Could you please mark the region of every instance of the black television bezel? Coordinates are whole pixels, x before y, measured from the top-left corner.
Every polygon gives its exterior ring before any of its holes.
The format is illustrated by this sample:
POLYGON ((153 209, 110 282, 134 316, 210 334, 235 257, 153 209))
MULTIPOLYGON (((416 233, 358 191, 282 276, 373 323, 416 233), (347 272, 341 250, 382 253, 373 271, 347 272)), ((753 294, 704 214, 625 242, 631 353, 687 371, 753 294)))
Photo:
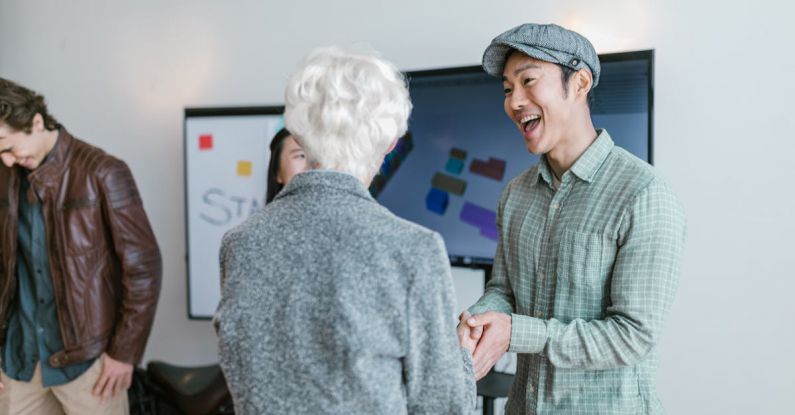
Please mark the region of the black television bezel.
MULTIPOLYGON (((648 97, 648 153, 647 162, 653 165, 653 143, 654 65, 654 49, 598 54, 601 63, 635 60, 646 60, 649 64, 648 97)), ((480 65, 471 65, 433 69, 413 70, 404 72, 410 86, 413 79, 418 78, 436 76, 443 76, 478 73, 485 73, 480 65)), ((448 254, 452 266, 479 269, 485 269, 488 279, 493 263, 493 258, 452 255, 448 254)))
POLYGON ((211 320, 213 316, 197 315, 192 314, 190 266, 189 267, 190 255, 190 233, 188 211, 188 149, 187 122, 189 118, 224 116, 249 116, 272 115, 283 115, 284 111, 284 106, 278 105, 270 106, 223 107, 193 107, 184 109, 183 128, 183 178, 185 237, 185 258, 186 282, 187 288, 186 297, 187 312, 189 320, 211 320))

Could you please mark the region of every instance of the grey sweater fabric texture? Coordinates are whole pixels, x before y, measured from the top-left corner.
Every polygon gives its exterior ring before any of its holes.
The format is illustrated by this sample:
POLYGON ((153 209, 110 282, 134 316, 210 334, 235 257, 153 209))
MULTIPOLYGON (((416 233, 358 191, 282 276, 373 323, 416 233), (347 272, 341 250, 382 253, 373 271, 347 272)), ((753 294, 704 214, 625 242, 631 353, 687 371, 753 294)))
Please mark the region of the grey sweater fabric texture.
POLYGON ((237 414, 469 414, 475 407, 475 385, 470 354, 458 346, 451 272, 443 239, 436 233, 395 216, 372 198, 362 183, 349 174, 316 170, 297 175, 271 203, 225 235, 221 249, 222 297, 218 310, 220 363, 231 390, 237 414))

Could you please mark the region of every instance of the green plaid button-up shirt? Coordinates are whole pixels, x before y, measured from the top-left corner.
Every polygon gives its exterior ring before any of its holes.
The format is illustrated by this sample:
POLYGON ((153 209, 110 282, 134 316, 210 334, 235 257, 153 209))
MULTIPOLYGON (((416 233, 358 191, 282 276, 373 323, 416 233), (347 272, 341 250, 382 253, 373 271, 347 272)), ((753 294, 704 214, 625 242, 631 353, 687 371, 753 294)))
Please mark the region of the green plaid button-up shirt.
POLYGON ((512 331, 509 351, 518 353, 517 374, 506 405, 507 414, 655 414, 664 412, 654 389, 656 365, 655 346, 676 291, 685 232, 685 220, 682 207, 668 186, 656 174, 653 168, 614 144, 606 131, 601 130, 596 140, 562 177, 559 189, 553 189, 551 171, 545 159, 509 183, 500 199, 497 218, 500 235, 491 279, 484 295, 469 311, 474 314, 492 310, 512 315, 512 331))

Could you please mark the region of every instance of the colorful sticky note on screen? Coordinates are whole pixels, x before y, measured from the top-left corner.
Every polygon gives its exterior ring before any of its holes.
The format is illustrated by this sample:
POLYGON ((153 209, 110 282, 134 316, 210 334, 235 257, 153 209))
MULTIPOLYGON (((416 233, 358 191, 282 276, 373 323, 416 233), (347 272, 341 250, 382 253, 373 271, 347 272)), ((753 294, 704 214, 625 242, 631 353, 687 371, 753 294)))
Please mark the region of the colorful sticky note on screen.
POLYGON ((250 161, 238 161, 237 166, 237 175, 240 176, 251 176, 252 174, 252 162, 250 161))
POLYGON ((213 138, 212 134, 203 134, 199 136, 199 149, 202 150, 211 150, 213 147, 213 138))

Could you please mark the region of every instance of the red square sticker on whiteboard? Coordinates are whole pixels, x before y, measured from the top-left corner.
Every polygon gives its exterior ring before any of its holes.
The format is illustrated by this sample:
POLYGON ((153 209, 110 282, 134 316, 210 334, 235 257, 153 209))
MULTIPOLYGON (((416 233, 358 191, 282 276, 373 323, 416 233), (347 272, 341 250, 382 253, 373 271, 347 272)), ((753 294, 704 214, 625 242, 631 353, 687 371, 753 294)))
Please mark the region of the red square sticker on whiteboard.
POLYGON ((211 150, 213 147, 213 138, 212 134, 203 134, 199 136, 199 149, 202 150, 211 150))

